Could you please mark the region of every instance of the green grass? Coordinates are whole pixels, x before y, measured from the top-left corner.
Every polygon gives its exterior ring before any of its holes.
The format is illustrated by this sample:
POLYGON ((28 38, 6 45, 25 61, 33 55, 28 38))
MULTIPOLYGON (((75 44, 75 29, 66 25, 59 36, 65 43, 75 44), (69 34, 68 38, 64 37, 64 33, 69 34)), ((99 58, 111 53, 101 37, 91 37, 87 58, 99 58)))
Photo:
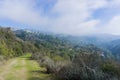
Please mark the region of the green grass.
POLYGON ((30 60, 31 54, 29 54, 31 53, 27 54, 23 56, 17 57, 19 58, 15 58, 11 60, 10 60, 4 65, 1 67, 0 68, 0 80, 1 80, 2 77, 2 80, 55 80, 55 78, 53 74, 48 74, 46 73, 46 69, 42 67, 40 67, 38 63, 36 61, 32 60, 30 60))
POLYGON ((46 69, 42 67, 41 68, 37 62, 33 60, 29 60, 30 56, 30 55, 25 56, 29 59, 25 62, 27 63, 26 66, 29 72, 28 73, 28 77, 29 75, 28 80, 53 80, 53 76, 54 77, 52 74, 48 74, 46 73, 46 69))

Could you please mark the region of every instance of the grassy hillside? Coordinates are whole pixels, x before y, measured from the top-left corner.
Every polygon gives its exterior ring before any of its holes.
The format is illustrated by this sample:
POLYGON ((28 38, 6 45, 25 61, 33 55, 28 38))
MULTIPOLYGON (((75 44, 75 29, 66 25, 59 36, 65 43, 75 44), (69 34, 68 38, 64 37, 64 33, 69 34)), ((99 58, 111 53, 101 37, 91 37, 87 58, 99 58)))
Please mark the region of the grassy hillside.
POLYGON ((11 30, 11 28, 0 28, 0 59, 1 61, 4 60, 14 57, 22 55, 26 52, 30 52, 35 50, 36 49, 33 45, 28 42, 26 42, 21 39, 20 39, 17 37, 15 35, 11 30))

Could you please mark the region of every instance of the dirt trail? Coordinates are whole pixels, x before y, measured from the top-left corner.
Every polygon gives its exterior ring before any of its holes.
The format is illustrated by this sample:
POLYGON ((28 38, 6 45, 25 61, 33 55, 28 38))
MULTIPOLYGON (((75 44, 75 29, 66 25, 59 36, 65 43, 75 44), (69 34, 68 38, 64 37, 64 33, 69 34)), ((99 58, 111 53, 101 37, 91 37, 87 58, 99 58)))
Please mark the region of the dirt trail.
POLYGON ((39 67, 39 65, 36 61, 32 60, 29 60, 30 55, 27 55, 17 58, 12 59, 8 61, 2 66, 0 66, 0 80, 53 80, 52 77, 53 79, 53 75, 49 74, 46 74, 45 72, 45 68, 43 68, 39 67))
POLYGON ((23 76, 26 75, 26 71, 25 62, 24 64, 22 63, 26 61, 22 60, 20 60, 17 58, 10 60, 9 61, 4 64, 6 65, 1 66, 0 69, 0 80, 26 80, 26 77, 23 76))

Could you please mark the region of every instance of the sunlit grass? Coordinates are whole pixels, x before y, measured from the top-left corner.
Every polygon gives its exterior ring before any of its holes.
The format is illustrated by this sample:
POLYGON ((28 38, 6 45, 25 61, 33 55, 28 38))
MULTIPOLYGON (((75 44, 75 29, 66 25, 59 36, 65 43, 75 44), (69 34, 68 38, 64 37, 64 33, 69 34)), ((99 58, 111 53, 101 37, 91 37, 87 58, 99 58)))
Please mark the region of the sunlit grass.
POLYGON ((46 73, 46 69, 44 67, 40 67, 38 63, 34 60, 32 60, 30 59, 31 55, 29 52, 28 54, 27 54, 23 56, 18 57, 10 60, 4 65, 2 65, 4 66, 0 68, 0 77, 1 77, 5 78, 2 80, 54 80, 54 76, 52 74, 48 74, 46 73), (7 71, 4 70, 7 69, 7 71))

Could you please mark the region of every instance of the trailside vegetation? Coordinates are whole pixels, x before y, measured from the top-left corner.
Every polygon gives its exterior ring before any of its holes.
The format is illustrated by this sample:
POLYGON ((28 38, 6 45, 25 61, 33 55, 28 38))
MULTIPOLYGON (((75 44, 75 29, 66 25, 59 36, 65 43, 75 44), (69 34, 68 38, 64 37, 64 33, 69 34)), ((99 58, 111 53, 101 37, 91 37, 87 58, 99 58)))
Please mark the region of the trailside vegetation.
POLYGON ((1 62, 10 58, 16 57, 25 54, 23 53, 32 52, 37 49, 34 47, 35 46, 31 44, 31 43, 23 41, 23 40, 17 37, 16 36, 12 30, 10 29, 12 28, 4 28, 0 27, 0 58, 1 62))
POLYGON ((113 54, 106 49, 103 49, 96 46, 92 44, 84 45, 82 43, 82 47, 81 45, 74 44, 62 38, 58 37, 57 37, 54 35, 49 35, 37 32, 32 32, 24 30, 20 30, 12 31, 11 28, 0 28, 0 61, 2 61, 15 57, 23 55, 28 52, 32 53, 31 59, 33 59, 37 61, 41 67, 47 68, 46 69, 46 74, 53 74, 58 78, 61 80, 120 80, 120 64, 118 60, 117 62, 113 54))
POLYGON ((112 54, 112 53, 105 49, 102 49, 92 44, 90 44, 83 46, 77 45, 65 40, 62 38, 57 37, 53 35, 48 35, 37 32, 27 32, 22 30, 21 32, 19 29, 19 33, 16 33, 17 36, 25 41, 27 41, 33 43, 38 49, 38 51, 32 54, 31 60, 32 59, 33 59, 37 61, 40 65, 41 66, 46 68, 46 73, 49 74, 53 74, 57 76, 60 80, 119 80, 120 78, 120 66, 119 62, 115 61, 114 57, 112 54))

